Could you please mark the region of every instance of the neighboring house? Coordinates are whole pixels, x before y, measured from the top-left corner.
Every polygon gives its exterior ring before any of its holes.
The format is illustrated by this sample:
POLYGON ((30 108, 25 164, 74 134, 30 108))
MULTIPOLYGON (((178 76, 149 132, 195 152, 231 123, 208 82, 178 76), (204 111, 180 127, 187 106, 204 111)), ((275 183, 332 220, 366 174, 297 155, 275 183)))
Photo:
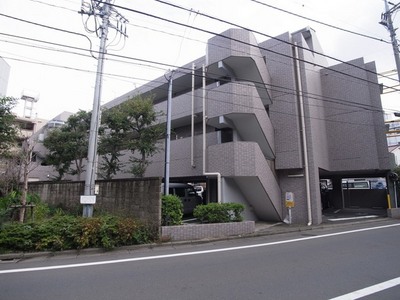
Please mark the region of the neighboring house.
POLYGON ((16 125, 17 125, 20 130, 20 138, 23 139, 28 138, 35 134, 36 132, 40 131, 42 127, 46 124, 47 120, 35 118, 35 119, 17 116, 15 120, 16 125))
MULTIPOLYGON (((389 147, 400 145, 400 120, 397 116, 394 120, 392 116, 392 114, 385 114, 385 119, 387 142, 389 147)), ((390 148, 389 149, 389 151, 392 152, 390 148)), ((398 163, 396 160, 396 164, 398 165, 398 163)))
POLYGON ((8 83, 10 71, 10 67, 5 60, 1 57, 0 58, 0 97, 2 97, 6 96, 7 92, 8 83))
POLYGON ((41 181, 50 180, 56 176, 56 172, 54 170, 52 166, 45 166, 41 165, 47 153, 47 149, 44 147, 43 142, 47 135, 50 130, 61 127, 67 121, 68 117, 73 114, 69 112, 63 112, 55 117, 51 120, 42 122, 42 126, 36 130, 32 139, 35 144, 33 155, 34 159, 37 160, 37 166, 30 172, 29 177, 29 181, 41 181))
MULTIPOLYGON (((322 223, 320 179, 329 179, 333 186, 333 197, 339 199, 341 194, 342 178, 371 177, 386 177, 393 165, 393 157, 388 151, 378 82, 374 63, 365 63, 362 58, 328 67, 325 57, 317 54, 322 52, 313 30, 307 27, 294 33, 286 33, 258 44, 252 33, 239 29, 232 29, 209 39, 205 55, 173 72, 170 173, 170 181, 197 183, 205 187, 204 195, 207 202, 240 202, 246 205, 245 219, 272 221, 282 221, 287 215, 285 198, 287 192, 293 192, 294 204, 292 211, 293 223, 322 223)), ((106 104, 109 109, 139 94, 154 97, 155 111, 167 111, 168 83, 165 77, 161 77, 106 104)), ((165 163, 164 150, 152 157, 145 176, 163 176, 165 163)), ((115 178, 130 177, 125 172, 115 178)), ((339 207, 343 201, 337 200, 339 207)))

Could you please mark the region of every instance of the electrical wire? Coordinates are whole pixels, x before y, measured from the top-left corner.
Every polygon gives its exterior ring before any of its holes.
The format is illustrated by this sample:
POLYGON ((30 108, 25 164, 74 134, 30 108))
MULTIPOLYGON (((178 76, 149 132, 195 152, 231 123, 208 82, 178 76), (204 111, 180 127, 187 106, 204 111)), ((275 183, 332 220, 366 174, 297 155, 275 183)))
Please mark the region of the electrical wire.
MULTIPOLYGON (((204 17, 217 21, 249 31, 269 38, 298 48, 321 56, 350 66, 355 68, 362 69, 361 67, 325 54, 308 48, 297 45, 295 45, 289 41, 278 38, 264 33, 259 31, 253 30, 247 27, 212 16, 199 12, 197 13, 204 17)), ((167 5, 171 6, 178 9, 188 11, 189 9, 183 7, 172 3, 160 0, 154 0, 157 2, 167 5)), ((192 26, 189 27, 195 27, 195 29, 216 35, 223 37, 223 35, 213 32, 212 32, 192 26)), ((173 21, 170 22, 183 26, 189 26, 173 21)), ((163 18, 148 14, 150 16, 161 19, 165 21, 165 18, 163 18)), ((318 64, 313 64, 322 68, 326 67, 318 64)), ((260 49, 268 51, 269 50, 262 47, 259 47, 260 49)), ((398 82, 398 80, 391 78, 390 79, 398 82)), ((122 6, 116 6, 122 9, 124 9, 122 6)), ((230 38, 235 41, 239 42, 241 41, 230 38)), ((378 73, 369 71, 375 75, 378 73)), ((242 42, 243 43, 252 46, 251 44, 242 42)), ((304 62, 300 58, 299 61, 304 62)), ((125 9, 129 10, 131 9, 125 8, 125 9)))
POLYGON ((269 4, 256 0, 249 0, 252 2, 271 8, 300 18, 317 23, 321 25, 345 32, 355 35, 385 43, 391 44, 391 42, 378 38, 368 35, 349 30, 344 28, 333 25, 301 15, 269 4))
POLYGON ((61 5, 56 5, 52 4, 37 0, 29 0, 29 1, 38 3, 44 5, 46 5, 52 7, 68 10, 74 12, 75 12, 75 10, 65 7, 59 6, 61 5))
MULTIPOLYGON (((107 54, 114 57, 124 58, 125 59, 138 61, 148 63, 162 65, 165 67, 174 68, 178 67, 168 64, 163 64, 159 62, 152 61, 135 58, 124 56, 112 54, 107 54)), ((307 96, 312 99, 329 102, 329 98, 314 94, 310 93, 304 93, 304 96, 307 96)), ((61 44, 49 42, 45 42, 47 43, 53 45, 61 46, 77 50, 87 51, 86 49, 73 46, 69 46, 61 44)), ((362 106, 363 104, 350 101, 341 100, 345 106, 362 106)), ((279 91, 282 91, 283 87, 265 84, 266 89, 267 87, 272 92, 277 90, 275 89, 279 89, 279 91)), ((34 41, 44 42, 40 40, 24 37, 12 35, 13 37, 23 38, 27 40, 34 41)), ((186 68, 180 67, 179 70, 181 72, 185 69, 187 75, 192 70, 190 68, 186 68)), ((292 93, 294 95, 296 94, 296 90, 286 89, 286 94, 292 93)), ((67 50, 58 50, 56 51, 65 52, 71 54, 75 54, 84 55, 84 54, 66 51, 67 50)), ((55 49, 47 48, 43 47, 43 49, 49 50, 53 50, 55 49)), ((372 106, 365 109, 376 109, 372 106)), ((9 36, 6 34, 0 33, 0 35, 4 35, 9 36)), ((107 60, 117 61, 118 60, 112 59, 107 60)), ((334 100, 339 100, 336 98, 330 98, 334 100)), ((242 83, 240 84, 246 85, 246 83, 242 83)), ((128 62, 126 61, 118 61, 121 62, 128 62)), ((36 44, 33 48, 34 47, 38 47, 36 44)), ((163 70, 165 68, 159 68, 163 70)), ((31 45, 26 45, 29 46, 31 45)), ((149 66, 151 65, 146 65, 149 66)), ((150 66, 153 67, 155 66, 150 66)), ((339 104, 341 103, 336 103, 339 104)))
MULTIPOLYGON (((28 21, 16 18, 14 18, 20 21, 25 21, 29 23, 31 23, 35 25, 42 26, 48 28, 53 28, 56 30, 60 30, 64 32, 67 32, 80 35, 82 34, 80 34, 73 32, 52 27, 45 25, 40 24, 33 22, 28 21)), ((181 26, 190 27, 188 28, 192 27, 196 28, 193 26, 189 26, 184 24, 180 24, 181 26)), ((90 39, 86 36, 85 35, 81 35, 88 39, 89 39, 90 43, 91 43, 90 39)), ((232 25, 238 26, 237 24, 229 23, 232 25)), ((92 3, 98 1, 96 0, 92 0, 92 3)), ((164 1, 156 0, 157 1, 164 3, 164 1)), ((9 16, 2 14, 4 16, 9 17, 11 16, 9 16)), ((180 9, 186 10, 188 10, 184 8, 182 8, 180 9)), ((302 49, 308 50, 310 50, 306 48, 304 48, 302 49)), ((347 75, 347 73, 342 73, 343 76, 343 74, 347 75)), ((361 78, 355 77, 356 79, 360 79, 361 78)), ((91 55, 95 58, 96 58, 93 54, 91 55)), ((358 66, 354 66, 359 68, 361 68, 358 66)), ((249 30, 251 29, 248 29, 244 28, 244 29, 249 30)), ((99 5, 101 3, 98 3, 98 7, 99 5)), ((255 46, 250 44, 249 44, 251 46, 255 46)), ((389 78, 393 80, 395 79, 391 78, 389 78)), ((224 22, 222 19, 221 22, 224 22)), ((270 52, 273 52, 271 49, 270 52)), ((321 66, 319 67, 323 67, 325 66, 321 66)), ((196 13, 200 14, 199 12, 196 13)), ((274 53, 277 54, 277 52, 274 53)), ((13 18, 15 17, 10 17, 13 18)), ((237 41, 240 42, 242 41, 237 41)), ((286 56, 289 57, 291 56, 286 56)))
MULTIPOLYGON (((154 62, 155 61, 151 62, 154 63, 154 62)), ((125 56, 125 58, 126 58, 126 57, 125 56)))

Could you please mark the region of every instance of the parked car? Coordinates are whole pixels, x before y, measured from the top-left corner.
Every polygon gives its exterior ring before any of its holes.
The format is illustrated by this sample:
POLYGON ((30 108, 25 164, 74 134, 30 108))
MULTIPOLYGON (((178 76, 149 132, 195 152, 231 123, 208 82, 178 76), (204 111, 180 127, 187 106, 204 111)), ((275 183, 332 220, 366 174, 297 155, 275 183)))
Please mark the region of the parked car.
POLYGON ((192 214, 195 207, 203 202, 202 197, 200 197, 195 189, 192 185, 184 183, 170 183, 169 186, 169 194, 172 194, 177 196, 181 199, 183 206, 183 213, 184 215, 188 215, 192 214))
POLYGON ((370 182, 368 181, 342 181, 342 188, 345 189, 370 189, 370 182))

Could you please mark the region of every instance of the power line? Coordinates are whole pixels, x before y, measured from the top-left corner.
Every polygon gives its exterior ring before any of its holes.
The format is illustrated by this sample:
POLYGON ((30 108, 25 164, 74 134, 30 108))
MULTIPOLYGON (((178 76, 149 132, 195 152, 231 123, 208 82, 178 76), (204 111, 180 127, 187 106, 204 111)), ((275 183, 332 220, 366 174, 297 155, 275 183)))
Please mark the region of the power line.
MULTIPOLYGON (((90 47, 90 51, 92 51, 92 42, 89 37, 83 34, 75 32, 68 30, 63 29, 54 27, 55 26, 50 26, 27 20, 11 16, 1 13, 0 12, 0 16, 1 16, 15 20, 21 22, 27 23, 32 25, 41 27, 62 32, 79 36, 86 38, 89 42, 90 47)), ((32 1, 34 0, 30 0, 32 1)))
MULTIPOLYGON (((40 4, 49 6, 62 9, 68 10, 73 12, 77 12, 75 10, 65 7, 57 5, 52 4, 37 0, 29 0, 29 1, 38 3, 40 4)), ((71 2, 70 0, 69 2, 71 2)))
POLYGON ((311 18, 298 14, 292 12, 272 5, 256 0, 249 0, 251 1, 258 4, 277 10, 297 17, 317 23, 337 30, 349 33, 355 35, 374 40, 390 44, 390 42, 385 40, 368 35, 356 32, 340 27, 333 25, 311 18))
MULTIPOLYGON (((259 31, 254 30, 250 28, 231 22, 206 14, 199 12, 196 13, 207 18, 214 20, 233 26, 264 36, 269 38, 298 48, 307 51, 311 52, 312 54, 316 54, 326 58, 328 58, 341 63, 352 66, 352 67, 365 70, 358 66, 342 60, 336 58, 314 50, 294 44, 286 40, 280 39, 276 37, 269 35, 259 31)), ((154 0, 157 2, 183 10, 187 11, 190 10, 181 6, 164 1, 160 0, 154 0)), ((260 49, 268 51, 269 50, 262 47, 259 47, 260 49)), ((320 67, 325 68, 325 66, 314 64, 320 67)), ((376 72, 368 71, 376 75, 378 74, 376 72)), ((202 31, 204 29, 195 28, 202 31)), ((178 25, 186 26, 180 23, 178 25)), ((212 34, 218 35, 216 32, 212 34)), ((394 80, 392 77, 388 79, 394 80)), ((301 58, 297 60, 302 61, 301 58)), ((244 43, 250 45, 252 44, 244 43)))
MULTIPOLYGON (((40 26, 51 29, 57 30, 68 33, 75 34, 83 36, 88 39, 89 39, 90 43, 91 43, 90 39, 86 36, 78 33, 66 30, 53 27, 25 20, 8 16, 3 14, 0 14, 1 15, 15 19, 19 21, 30 23, 35 25, 40 26)), ((266 49, 262 47, 258 47, 259 49, 263 49, 276 54, 280 54, 273 51, 269 49, 266 49)), ((365 79, 357 77, 358 76, 352 76, 356 79, 365 81, 365 79)), ((180 24, 181 26, 190 27, 194 27, 192 26, 188 26, 184 24, 180 24)), ((383 86, 386 88, 393 89, 393 87, 387 86, 383 86)), ((251 31, 251 29, 243 27, 243 29, 251 31)), ((361 67, 351 64, 349 65, 359 68, 361 67)), ((239 26, 239 25, 231 23, 228 22, 228 24, 239 26)), ((310 51, 309 49, 300 47, 303 49, 310 51)), ((342 72, 342 76, 344 74, 350 76, 346 73, 342 72)), ((257 46, 249 44, 250 46, 257 47, 257 46)), ((376 75, 377 73, 367 70, 371 72, 376 75)), ((303 62, 307 62, 308 61, 302 60, 303 62)), ((184 8, 180 9, 186 10, 188 10, 184 8)), ((265 35, 269 38, 271 36, 265 35)), ((360 69, 365 70, 367 69, 362 68, 360 69)), ((222 20, 221 20, 221 22, 226 22, 222 20)), ((237 42, 242 42, 243 44, 242 40, 237 42)), ((286 43, 288 42, 286 41, 282 41, 286 43)), ((323 68, 325 67, 323 66, 319 66, 323 68)), ((199 29, 197 30, 201 30, 203 29, 199 29)), ((213 33, 217 35, 219 34, 213 33)), ((228 37, 222 36, 226 38, 228 37)), ((310 63, 314 65, 316 64, 310 63)), ((280 39, 277 40, 281 41, 280 39)), ((94 57, 93 53, 92 56, 94 57)), ((293 45, 290 43, 289 43, 289 44, 293 45)), ((390 78, 390 79, 394 80, 391 78, 390 78)), ((345 63, 347 62, 342 62, 345 63)))
MULTIPOLYGON (((152 61, 147 61, 145 62, 153 63, 162 64, 157 62, 152 61)), ((133 59, 135 58, 127 57, 126 56, 124 58, 129 59, 133 59)), ((163 64, 164 65, 172 66, 173 65, 163 64)), ((59 45, 63 46, 60 44, 59 44, 59 45)), ((141 60, 144 61, 146 60, 141 60)), ((76 46, 75 48, 77 48, 76 46)), ((83 50, 85 50, 84 48, 83 50)), ((121 55, 120 57, 122 57, 121 55)), ((181 69, 183 69, 182 67, 181 69)))
MULTIPOLYGON (((120 55, 112 54, 108 54, 109 56, 114 57, 123 58, 129 60, 134 60, 142 62, 147 63, 147 65, 141 65, 154 68, 158 68, 149 64, 155 64, 162 65, 168 68, 178 68, 182 72, 188 74, 191 70, 190 68, 178 67, 174 65, 158 62, 129 57, 120 55)), ((349 105, 358 107, 362 106, 363 109, 371 109, 375 110, 375 107, 371 106, 366 108, 364 104, 360 103, 356 103, 332 97, 328 97, 320 95, 309 93, 305 93, 303 94, 309 98, 329 102, 330 100, 334 100, 341 101, 345 105, 349 106, 349 105)), ((263 84, 272 92, 276 91, 283 92, 284 89, 286 94, 290 93, 295 95, 296 91, 292 89, 274 85, 270 84, 263 84)), ((62 44, 54 43, 20 36, 10 35, 15 37, 22 38, 32 41, 38 41, 42 43, 48 43, 54 45, 70 48, 77 50, 87 51, 86 49, 62 44)), ((80 55, 84 55, 84 54, 62 50, 58 50, 46 48, 43 47, 43 49, 51 51, 61 51, 70 54, 80 55)), ((117 61, 119 60, 109 58, 106 60, 117 61)), ((41 47, 36 45, 35 46, 27 45, 33 47, 41 47)), ((121 62, 126 63, 127 61, 118 61, 121 62)), ((241 84, 245 85, 247 84, 242 82, 241 84)), ((165 70, 163 67, 159 69, 165 70)), ((139 65, 138 62, 134 64, 139 65)), ((7 34, 3 35, 11 36, 7 34)), ((97 51, 92 51, 95 53, 97 51)))
MULTIPOLYGON (((139 59, 125 56, 110 54, 108 55, 111 56, 127 59, 130 60, 135 60, 147 63, 162 65, 169 68, 173 67, 176 68, 176 67, 182 71, 187 71, 188 73, 192 70, 188 68, 178 67, 174 65, 168 64, 163 64, 159 62, 152 61, 139 59)), ((72 46, 70 46, 63 44, 54 43, 41 40, 33 39, 26 37, 4 34, 4 35, 16 37, 21 38, 28 40, 33 41, 44 43, 48 43, 54 45, 71 48, 77 50, 87 51, 86 49, 72 46)), ((69 52, 65 50, 46 49, 46 50, 61 51, 72 54, 82 55, 84 55, 79 53, 73 52, 69 52)), ((266 87, 272 90, 274 87, 271 85, 266 85, 266 87)), ((347 105, 354 105, 354 103, 347 101, 347 105)), ((315 100, 315 97, 319 95, 314 94, 313 96, 315 100)), ((319 96, 320 97, 326 99, 327 99, 327 97, 319 96)), ((275 90, 277 88, 284 88, 275 86, 275 90)), ((310 92, 309 94, 309 98, 312 98, 310 92)), ((152 66, 150 67, 157 68, 153 66, 152 66)), ((356 104, 359 105, 364 105, 362 104, 356 104)), ((118 61, 116 60, 114 58, 114 61, 118 61)), ((34 46, 37 47, 39 46, 34 46)), ((125 61, 120 61, 123 62, 125 61)))
MULTIPOLYGON (((82 72, 95 74, 97 72, 84 69, 65 66, 40 62, 31 61, 9 57, 3 56, 4 58, 17 61, 22 62, 33 64, 43 65, 48 67, 52 67, 65 69, 69 70, 82 72)), ((369 123, 358 123, 347 121, 339 120, 341 121, 332 120, 325 118, 321 118, 306 116, 306 118, 311 119, 318 120, 336 123, 340 123, 352 125, 363 126, 376 126, 369 123)), ((104 76, 121 78, 138 80, 145 81, 149 81, 147 79, 136 77, 107 73, 103 73, 104 76)), ((336 104, 346 106, 350 105, 344 100, 336 98, 331 98, 332 102, 336 104), (337 99, 337 102, 333 101, 337 99)), ((297 114, 288 112, 278 111, 273 109, 269 112, 293 116, 299 116, 297 114)), ((385 111, 381 110, 370 109, 366 106, 359 109, 368 110, 372 112, 377 112, 382 113, 385 111)), ((220 98, 208 98, 211 100, 217 101, 221 103, 230 103, 230 102, 221 100, 220 98)), ((250 97, 248 96, 250 95, 233 93, 228 93, 234 96, 250 97)), ((236 104, 236 105, 248 108, 261 109, 256 107, 251 107, 247 105, 241 104, 236 104)), ((286 89, 288 90, 287 94, 296 95, 295 90, 286 89)), ((321 98, 314 98, 317 100, 326 101, 325 97, 317 96, 321 98)), ((156 82, 160 84, 165 83, 164 81, 158 81, 154 80, 151 82, 156 82)), ((310 107, 316 106, 321 108, 324 106, 320 106, 309 104, 310 107)), ((312 98, 308 93, 304 93, 308 98, 312 98)), ((222 93, 226 94, 226 92, 216 91, 218 93, 222 93)), ((278 100, 286 102, 293 103, 286 100, 278 100)), ((195 98, 200 99, 200 96, 195 98)), ((352 111, 353 113, 358 111, 352 111)))
MULTIPOLYGON (((292 56, 284 54, 280 52, 274 51, 270 49, 249 43, 243 41, 238 39, 227 37, 222 34, 214 32, 209 30, 203 29, 190 25, 185 24, 158 16, 148 13, 113 4, 111 5, 125 10, 143 15, 174 24, 181 26, 187 27, 210 34, 224 38, 233 41, 246 45, 257 48, 261 50, 282 56, 287 58, 294 59, 292 56)), ((378 83, 362 78, 339 71, 335 70, 334 72, 353 78, 367 82, 376 86, 378 83)), ((327 67, 314 62, 310 62, 306 60, 298 58, 294 58, 303 63, 308 64, 319 67, 323 69, 327 69, 327 67)), ((377 73, 360 67, 347 62, 341 61, 343 63, 364 71, 372 73, 377 76, 377 73)), ((293 46, 295 46, 288 42, 284 42, 293 46)), ((308 49, 304 49, 312 52, 314 52, 308 49)), ((231 24, 228 21, 227 24, 231 24)), ((244 29, 246 27, 240 27, 244 29)), ((387 78, 393 80, 395 79, 389 78, 387 78)), ((305 48, 299 47, 301 49, 305 48)), ((315 52, 313 53, 320 54, 315 52)), ((185 10, 185 8, 181 8, 185 10)), ((256 31, 252 31, 256 33, 256 31)))

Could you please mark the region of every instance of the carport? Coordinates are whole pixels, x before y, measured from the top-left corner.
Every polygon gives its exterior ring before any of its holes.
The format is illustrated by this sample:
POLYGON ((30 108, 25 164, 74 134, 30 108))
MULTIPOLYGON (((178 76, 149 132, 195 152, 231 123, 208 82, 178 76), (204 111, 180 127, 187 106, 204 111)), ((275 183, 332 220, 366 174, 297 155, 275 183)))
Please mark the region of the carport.
POLYGON ((388 178, 389 170, 374 170, 367 172, 345 172, 337 173, 320 170, 320 180, 329 180, 332 185, 326 190, 321 189, 321 199, 324 209, 388 209, 388 197, 389 191, 393 191, 393 183, 388 178), (383 188, 375 188, 371 183, 375 178, 385 178, 387 185, 383 188), (366 181, 370 183, 368 186, 346 184, 342 183, 344 179, 351 179, 356 182, 366 181))

